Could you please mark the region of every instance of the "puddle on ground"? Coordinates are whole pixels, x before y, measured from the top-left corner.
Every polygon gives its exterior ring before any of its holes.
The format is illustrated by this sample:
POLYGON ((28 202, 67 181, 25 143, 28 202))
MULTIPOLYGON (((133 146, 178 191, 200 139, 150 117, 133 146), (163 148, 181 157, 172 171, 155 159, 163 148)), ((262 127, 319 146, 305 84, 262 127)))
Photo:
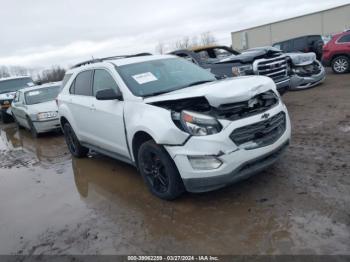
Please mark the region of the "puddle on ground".
POLYGON ((134 167, 94 153, 87 159, 71 159, 62 136, 58 134, 49 134, 34 140, 26 130, 19 130, 12 125, 0 126, 0 254, 128 254, 132 253, 155 254, 175 253, 220 254, 337 254, 350 253, 348 242, 350 238, 350 217, 348 208, 350 201, 346 194, 349 184, 349 177, 341 174, 341 161, 337 159, 338 155, 333 155, 336 165, 320 168, 314 161, 331 158, 324 153, 324 158, 317 160, 315 156, 316 152, 326 152, 304 138, 304 133, 297 134, 295 143, 275 166, 251 179, 221 190, 204 194, 187 194, 178 200, 170 202, 160 200, 149 193, 134 167))

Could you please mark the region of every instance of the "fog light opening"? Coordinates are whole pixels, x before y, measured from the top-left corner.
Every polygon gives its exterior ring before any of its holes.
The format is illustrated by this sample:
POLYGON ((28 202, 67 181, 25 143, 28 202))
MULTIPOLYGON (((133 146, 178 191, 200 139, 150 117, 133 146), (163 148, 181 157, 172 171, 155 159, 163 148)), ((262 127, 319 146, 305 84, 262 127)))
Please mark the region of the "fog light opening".
POLYGON ((193 169, 200 170, 210 170, 219 168, 223 163, 220 159, 215 156, 188 156, 189 162, 190 162, 193 169))

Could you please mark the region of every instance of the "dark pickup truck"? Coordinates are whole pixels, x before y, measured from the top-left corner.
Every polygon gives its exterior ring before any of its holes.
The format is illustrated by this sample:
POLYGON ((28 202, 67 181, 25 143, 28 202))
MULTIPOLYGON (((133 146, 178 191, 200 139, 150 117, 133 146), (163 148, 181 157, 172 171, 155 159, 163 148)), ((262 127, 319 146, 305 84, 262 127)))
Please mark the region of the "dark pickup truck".
POLYGON ((27 76, 24 76, 20 77, 16 77, 0 78, 0 118, 2 119, 3 123, 7 123, 13 120, 11 115, 7 113, 8 109, 9 109, 14 98, 16 92, 20 89, 34 85, 32 78, 27 76))
POLYGON ((290 88, 290 78, 288 74, 288 59, 281 51, 260 49, 242 53, 225 46, 210 46, 206 47, 178 50, 170 53, 184 58, 202 67, 211 71, 211 72, 219 77, 229 77, 245 75, 260 75, 267 76, 273 79, 276 84, 278 91, 282 94, 290 88))

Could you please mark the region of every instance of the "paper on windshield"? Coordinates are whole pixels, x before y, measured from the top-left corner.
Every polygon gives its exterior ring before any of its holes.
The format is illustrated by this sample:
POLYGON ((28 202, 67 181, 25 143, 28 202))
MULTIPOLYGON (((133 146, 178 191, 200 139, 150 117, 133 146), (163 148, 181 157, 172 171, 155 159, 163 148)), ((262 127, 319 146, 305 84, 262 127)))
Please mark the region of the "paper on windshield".
POLYGON ((145 73, 134 75, 132 76, 137 83, 141 85, 142 84, 148 83, 153 81, 157 81, 158 80, 151 72, 147 72, 145 73))

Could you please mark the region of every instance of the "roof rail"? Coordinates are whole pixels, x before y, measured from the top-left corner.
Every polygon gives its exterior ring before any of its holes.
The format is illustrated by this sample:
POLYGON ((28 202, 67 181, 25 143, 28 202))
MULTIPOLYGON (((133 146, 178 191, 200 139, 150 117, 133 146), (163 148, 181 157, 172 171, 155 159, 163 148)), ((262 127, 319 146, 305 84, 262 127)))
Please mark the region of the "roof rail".
POLYGON ((90 64, 101 62, 108 60, 112 60, 128 58, 143 56, 149 56, 153 54, 149 53, 146 53, 146 52, 144 53, 140 53, 132 55, 123 55, 115 56, 100 58, 96 58, 79 63, 71 67, 71 69, 79 67, 90 64))

